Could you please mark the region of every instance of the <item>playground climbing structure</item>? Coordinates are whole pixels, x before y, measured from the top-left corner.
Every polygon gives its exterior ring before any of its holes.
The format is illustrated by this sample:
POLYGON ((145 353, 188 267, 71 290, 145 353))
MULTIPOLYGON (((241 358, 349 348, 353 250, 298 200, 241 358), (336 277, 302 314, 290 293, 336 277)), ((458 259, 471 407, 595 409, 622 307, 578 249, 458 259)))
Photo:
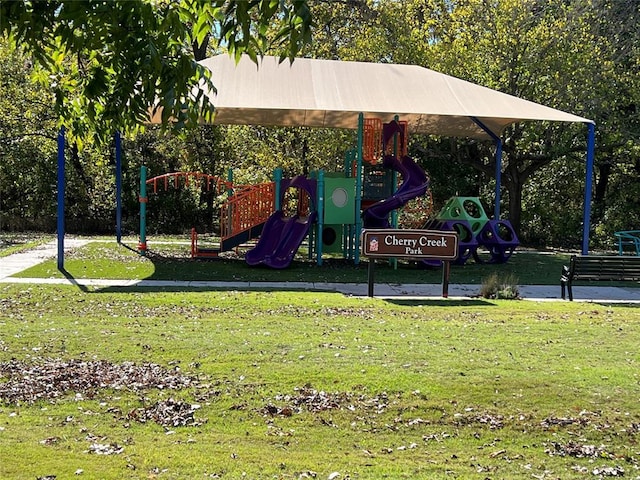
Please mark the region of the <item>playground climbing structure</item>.
POLYGON ((459 235, 457 263, 462 264, 472 257, 479 263, 505 263, 519 244, 516 234, 508 221, 488 219, 478 198, 452 197, 436 217, 427 221, 432 205, 428 177, 422 168, 407 154, 408 124, 397 119, 385 124, 379 118, 365 119, 361 114, 357 148, 346 153, 343 172, 316 171, 308 178, 301 176, 290 179, 282 178, 282 169, 276 169, 273 181, 257 185, 233 185, 231 172, 227 180, 198 172, 173 172, 146 180, 146 168, 142 166, 140 199, 141 217, 140 253, 146 252, 145 219, 147 186, 155 192, 196 184, 204 191, 214 191, 219 196, 226 195, 220 211, 220 244, 207 249, 200 245, 197 231, 192 229, 191 252, 193 258, 216 257, 221 253, 258 238, 257 244, 246 253, 245 259, 249 265, 263 265, 277 269, 287 268, 305 239, 309 238, 309 259, 315 254, 318 265, 322 264, 323 253, 342 253, 344 258, 359 264, 361 229, 398 228, 398 212, 414 202, 429 208, 413 209, 412 227, 433 230, 454 231, 459 235))
POLYGON ((459 238, 458 245, 459 251, 458 258, 454 263, 462 265, 472 257, 477 263, 506 263, 519 245, 519 241, 515 231, 508 220, 489 219, 478 197, 451 197, 436 216, 425 224, 424 228, 436 230, 453 231, 457 232, 459 238))
POLYGON ((281 193, 276 195, 276 205, 284 201, 284 192, 293 189, 306 194, 301 197, 310 200, 310 208, 287 214, 278 206, 264 225, 260 239, 256 247, 246 253, 245 259, 249 265, 264 265, 274 268, 286 268, 305 238, 309 236, 309 257, 315 254, 317 262, 321 266, 323 253, 342 253, 344 258, 359 262, 359 244, 362 227, 371 228, 386 228, 397 223, 397 211, 413 199, 423 197, 428 190, 429 181, 425 173, 407 154, 408 124, 397 120, 384 124, 379 118, 365 119, 361 117, 358 139, 358 148, 345 154, 344 173, 316 171, 311 178, 297 177, 290 181, 283 179, 275 179, 281 193), (398 183, 398 173, 403 181, 398 183))

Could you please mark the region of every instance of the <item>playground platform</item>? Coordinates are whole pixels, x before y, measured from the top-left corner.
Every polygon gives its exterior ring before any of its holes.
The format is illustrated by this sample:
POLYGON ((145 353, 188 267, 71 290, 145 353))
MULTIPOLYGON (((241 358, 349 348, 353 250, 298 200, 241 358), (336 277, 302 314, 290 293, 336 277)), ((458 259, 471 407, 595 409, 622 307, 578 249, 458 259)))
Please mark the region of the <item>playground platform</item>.
MULTIPOLYGON (((57 256, 57 248, 54 242, 23 252, 0 258, 0 283, 73 285, 81 287, 104 288, 136 288, 161 289, 170 288, 226 290, 270 290, 293 291, 316 291, 337 292, 345 295, 366 297, 368 293, 368 283, 283 282, 231 282, 209 281, 125 280, 92 279, 78 278, 21 278, 12 276, 45 260, 57 256)), ((574 301, 605 303, 640 303, 640 288, 597 286, 573 286, 574 301)), ((441 284, 375 284, 374 294, 376 298, 396 298, 408 300, 415 299, 438 299, 447 301, 441 297, 442 289, 441 284)), ((519 285, 520 297, 525 300, 536 301, 562 301, 560 297, 560 286, 558 280, 558 285, 519 285)), ((449 300, 477 300, 479 296, 480 284, 449 284, 449 300)), ((65 250, 71 250, 86 244, 87 240, 75 239, 65 239, 65 250)))

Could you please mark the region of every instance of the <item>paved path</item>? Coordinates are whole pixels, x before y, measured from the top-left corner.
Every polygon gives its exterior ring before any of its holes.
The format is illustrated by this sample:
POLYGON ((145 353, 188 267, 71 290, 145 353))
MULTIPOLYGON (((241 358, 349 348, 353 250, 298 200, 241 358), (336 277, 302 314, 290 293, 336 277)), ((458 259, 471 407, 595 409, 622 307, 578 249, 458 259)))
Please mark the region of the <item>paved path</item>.
MULTIPOLYGON (((57 242, 51 242, 35 247, 28 251, 17 253, 4 257, 0 257, 0 281, 6 278, 16 274, 28 268, 30 268, 46 260, 57 256, 57 242)), ((65 239, 65 252, 84 245, 89 242, 85 240, 73 239, 65 239)))
MULTIPOLYGON (((58 278, 20 278, 11 276, 21 271, 57 255, 57 245, 53 242, 28 251, 0 258, 0 283, 53 284, 62 284, 91 287, 120 288, 147 288, 224 289, 247 290, 256 289, 333 291, 355 296, 368 296, 368 284, 305 282, 228 282, 136 280, 121 280, 58 278)), ((640 288, 634 288, 599 286, 593 287, 573 286, 574 301, 583 301, 617 303, 640 303, 640 288)), ((375 284, 374 289, 374 297, 412 299, 441 299, 442 289, 440 284, 375 284)), ((519 286, 520 297, 527 300, 546 301, 560 300, 560 284, 554 286, 536 285, 527 285, 519 286)), ((449 299, 472 299, 478 297, 480 285, 449 284, 449 299)), ((65 251, 87 244, 87 240, 65 239, 65 251)))

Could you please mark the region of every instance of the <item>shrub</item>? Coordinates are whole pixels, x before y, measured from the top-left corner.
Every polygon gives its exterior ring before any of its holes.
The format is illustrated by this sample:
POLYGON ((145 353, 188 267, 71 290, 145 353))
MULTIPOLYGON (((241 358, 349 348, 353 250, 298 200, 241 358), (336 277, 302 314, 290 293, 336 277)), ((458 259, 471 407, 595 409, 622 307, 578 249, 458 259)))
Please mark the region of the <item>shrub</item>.
POLYGON ((519 297, 518 279, 512 274, 508 274, 501 279, 496 272, 490 275, 490 276, 483 279, 481 287, 480 294, 483 298, 500 299, 518 299, 519 297))

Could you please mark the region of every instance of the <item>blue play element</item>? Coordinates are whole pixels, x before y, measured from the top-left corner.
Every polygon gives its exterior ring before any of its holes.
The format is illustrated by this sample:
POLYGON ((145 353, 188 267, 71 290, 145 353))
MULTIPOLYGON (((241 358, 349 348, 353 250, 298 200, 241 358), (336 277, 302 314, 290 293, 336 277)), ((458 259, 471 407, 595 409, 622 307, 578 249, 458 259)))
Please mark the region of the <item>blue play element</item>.
POLYGON ((478 244, 487 248, 490 256, 488 260, 481 259, 478 248, 473 254, 475 261, 479 263, 506 263, 519 244, 519 241, 515 231, 508 220, 489 220, 478 234, 477 237, 478 244))

